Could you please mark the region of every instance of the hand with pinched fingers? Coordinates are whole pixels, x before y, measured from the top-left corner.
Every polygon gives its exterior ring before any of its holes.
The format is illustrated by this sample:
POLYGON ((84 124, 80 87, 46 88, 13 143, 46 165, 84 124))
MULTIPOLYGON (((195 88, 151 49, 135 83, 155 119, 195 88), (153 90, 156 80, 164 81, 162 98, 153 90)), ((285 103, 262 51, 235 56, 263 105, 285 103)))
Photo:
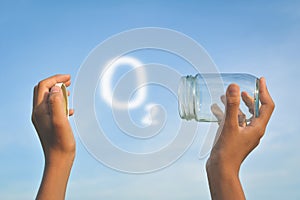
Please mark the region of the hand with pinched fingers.
MULTIPOLYGON (((70 75, 55 75, 39 82, 38 85, 34 87, 33 108, 32 115, 32 121, 36 129, 42 145, 46 160, 51 158, 52 154, 59 153, 75 153, 75 142, 72 130, 65 112, 64 105, 65 107, 64 101, 65 101, 60 87, 54 85, 61 82, 68 86, 70 85, 70 75)), ((71 116, 73 113, 72 109, 69 111, 71 116)))

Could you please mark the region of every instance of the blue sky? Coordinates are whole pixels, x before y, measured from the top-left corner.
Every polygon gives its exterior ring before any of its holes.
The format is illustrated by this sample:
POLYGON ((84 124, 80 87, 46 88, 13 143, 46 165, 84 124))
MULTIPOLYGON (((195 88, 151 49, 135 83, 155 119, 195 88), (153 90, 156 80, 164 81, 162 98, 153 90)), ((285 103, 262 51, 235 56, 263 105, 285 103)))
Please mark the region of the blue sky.
MULTIPOLYGON (((120 32, 134 28, 149 27, 159 27, 173 29, 191 37, 205 48, 216 64, 220 72, 244 72, 266 77, 269 90, 276 104, 276 108, 260 146, 247 158, 241 170, 241 178, 248 199, 300 199, 299 189, 300 184, 299 133, 299 106, 297 102, 300 97, 297 87, 300 83, 299 75, 300 21, 300 3, 296 1, 242 1, 186 1, 182 2, 168 1, 113 1, 109 2, 93 1, 65 1, 61 2, 23 1, 0 1, 0 82, 2 86, 0 125, 0 199, 32 199, 36 194, 43 170, 43 153, 30 119, 32 104, 32 89, 39 80, 57 73, 70 73, 74 80, 82 63, 92 49, 109 37, 120 32)), ((199 160, 198 155, 201 144, 205 137, 200 131, 190 149, 173 165, 154 173, 135 175, 118 172, 103 165, 93 158, 87 151, 74 130, 75 137, 77 141, 77 155, 70 179, 67 195, 67 199, 140 199, 201 199, 209 199, 209 192, 204 168, 206 159, 199 160)), ((155 57, 156 54, 140 54, 142 63, 154 59, 157 63, 163 56, 164 62, 173 64, 174 68, 182 73, 191 73, 190 68, 186 71, 163 55, 155 57)), ((179 120, 176 112, 167 102, 161 101, 170 106, 170 123, 179 120)), ((173 135, 168 135, 171 125, 166 125, 165 135, 160 142, 166 142, 173 135)), ((160 87, 153 87, 148 90, 164 93, 160 87)), ((199 130, 207 129, 208 124, 199 124, 199 130)), ((107 122, 109 130, 116 130, 113 124, 107 122)), ((120 145, 130 148, 130 143, 124 142, 120 145)), ((132 118, 139 121, 138 113, 132 118)), ((70 119, 74 128, 74 119, 70 119)), ((70 90, 75 89, 71 85, 70 90)), ((101 109, 101 98, 99 104, 101 109)))

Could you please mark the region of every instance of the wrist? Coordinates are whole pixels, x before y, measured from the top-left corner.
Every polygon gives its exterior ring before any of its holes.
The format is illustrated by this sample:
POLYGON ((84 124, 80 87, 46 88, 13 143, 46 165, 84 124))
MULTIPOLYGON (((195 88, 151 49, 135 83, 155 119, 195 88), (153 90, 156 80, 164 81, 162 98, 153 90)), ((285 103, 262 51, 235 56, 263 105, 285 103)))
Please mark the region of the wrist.
POLYGON ((225 156, 213 154, 214 155, 211 155, 207 161, 206 166, 206 170, 208 175, 213 175, 218 174, 218 176, 225 176, 223 177, 230 176, 238 176, 240 167, 240 165, 234 162, 234 160, 225 157, 225 156))
POLYGON ((46 155, 45 156, 45 165, 48 166, 61 166, 59 167, 66 166, 72 166, 73 162, 75 158, 75 151, 73 152, 67 152, 53 151, 46 155))
POLYGON ((245 198, 241 184, 239 178, 239 169, 236 168, 228 162, 221 159, 217 159, 216 157, 210 157, 207 162, 206 165, 207 176, 210 190, 211 196, 213 200, 218 199, 245 199, 245 198))

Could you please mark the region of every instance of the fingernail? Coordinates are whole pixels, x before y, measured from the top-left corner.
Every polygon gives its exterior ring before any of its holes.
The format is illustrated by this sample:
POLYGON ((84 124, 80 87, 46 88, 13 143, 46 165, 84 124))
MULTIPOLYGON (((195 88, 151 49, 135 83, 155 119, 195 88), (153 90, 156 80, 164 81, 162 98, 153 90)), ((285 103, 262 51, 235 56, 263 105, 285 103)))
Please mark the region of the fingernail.
POLYGON ((240 95, 237 93, 239 93, 238 88, 235 86, 230 86, 228 89, 229 96, 233 96, 232 97, 240 95))
POLYGON ((50 91, 52 93, 56 93, 60 92, 60 88, 57 86, 53 86, 50 91))

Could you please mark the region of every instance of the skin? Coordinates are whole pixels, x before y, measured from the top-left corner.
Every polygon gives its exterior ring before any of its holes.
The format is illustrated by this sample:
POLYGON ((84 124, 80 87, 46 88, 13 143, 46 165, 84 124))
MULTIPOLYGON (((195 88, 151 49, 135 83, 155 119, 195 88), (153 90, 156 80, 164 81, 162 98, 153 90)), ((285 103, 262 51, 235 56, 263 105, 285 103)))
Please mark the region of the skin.
MULTIPOLYGON (((55 75, 39 82, 34 88, 32 118, 32 122, 36 130, 42 146, 45 159, 45 166, 42 180, 36 199, 64 199, 68 180, 75 156, 75 142, 72 130, 65 111, 63 94, 61 88, 57 86, 53 86, 57 83, 62 82, 67 86, 71 84, 70 79, 70 75, 55 75)), ((69 111, 70 115, 74 114, 71 108, 69 111)))
MULTIPOLYGON (((260 101, 261 99, 260 116, 257 118, 253 118, 248 125, 245 121, 245 115, 239 110, 240 98, 241 95, 243 100, 249 108, 249 110, 253 115, 253 100, 248 94, 243 92, 240 96, 239 87, 233 84, 228 87, 226 94, 222 99, 225 106, 225 116, 216 104, 212 106, 212 110, 218 119, 220 120, 220 124, 214 146, 207 162, 206 167, 210 190, 212 199, 216 200, 227 199, 233 200, 238 199, 246 199, 239 179, 239 170, 243 161, 247 156, 258 144, 265 131, 268 122, 274 109, 274 103, 268 92, 264 78, 260 78, 260 101)), ((55 75, 39 82, 34 91, 32 117, 32 121, 39 137, 44 154, 45 160, 45 166, 43 176, 36 199, 64 199, 69 176, 75 156, 75 142, 72 130, 65 112, 64 101, 63 95, 60 87, 54 86, 57 83, 62 82, 68 87, 71 83, 69 75, 55 75)), ((71 116, 74 111, 70 108, 69 112, 71 116)))
MULTIPOLYGON (((239 179, 239 171, 242 163, 249 154, 259 143, 265 132, 269 120, 274 109, 275 105, 267 89, 265 79, 261 77, 259 90, 261 103, 260 112, 260 116, 257 118, 252 118, 249 124, 243 123, 240 121, 242 115, 239 109, 240 101, 240 96, 249 108, 249 111, 253 113, 253 99, 248 94, 244 92, 240 95, 239 86, 235 84, 231 84, 226 91, 225 114, 220 123, 216 141, 206 165, 206 169, 208 178, 211 196, 213 200, 219 200, 226 199, 235 200, 246 199, 239 179)), ((215 107, 219 114, 220 114, 220 110, 215 107)))

